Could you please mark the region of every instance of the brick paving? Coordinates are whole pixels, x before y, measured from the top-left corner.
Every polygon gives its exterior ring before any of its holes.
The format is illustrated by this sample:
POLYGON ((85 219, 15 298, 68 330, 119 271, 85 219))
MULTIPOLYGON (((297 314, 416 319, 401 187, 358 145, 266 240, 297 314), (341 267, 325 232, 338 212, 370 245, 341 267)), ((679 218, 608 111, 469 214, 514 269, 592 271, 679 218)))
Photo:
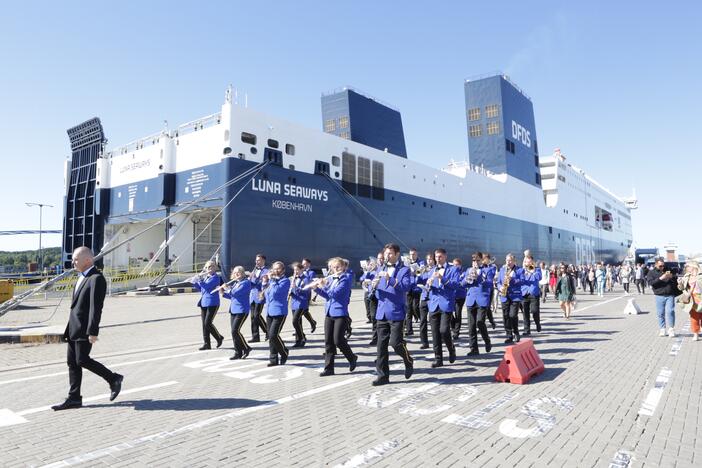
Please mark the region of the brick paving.
MULTIPOLYGON (((0 427, 2 466, 22 466, 51 464, 93 466, 100 464, 119 466, 364 466, 700 466, 700 427, 702 342, 691 342, 686 317, 677 312, 680 338, 658 338, 653 296, 633 296, 645 313, 631 317, 622 313, 627 300, 614 292, 603 299, 581 294, 573 320, 564 320, 551 300, 542 310, 543 331, 532 336, 547 369, 525 386, 494 382, 493 375, 504 349, 499 318, 497 330, 490 330, 494 345, 493 352, 467 359, 466 336, 462 334, 457 362, 439 369, 430 369, 431 353, 419 349, 418 336, 408 337, 408 346, 415 359, 415 375, 405 382, 400 359, 391 354, 392 384, 378 388, 371 386, 375 349, 367 346, 370 336, 359 291, 354 291, 351 308, 355 326, 351 345, 361 357, 357 371, 350 373, 343 357, 337 361, 337 375, 321 379, 317 374, 322 363, 323 329, 308 337, 308 347, 292 352, 288 365, 267 369, 267 343, 258 343, 249 360, 229 361, 231 341, 227 315, 221 312, 214 322, 227 339, 222 349, 197 352, 201 337, 196 295, 186 294, 169 297, 116 297, 107 299, 101 334, 92 354, 125 376, 124 390, 137 389, 111 403, 105 398, 86 403, 83 409, 55 413, 49 410, 23 414, 26 422, 0 427), (638 414, 652 390, 661 397, 650 415, 638 414), (665 368, 669 379, 663 384, 655 381, 665 368), (162 387, 139 390, 160 383, 162 387)), ((61 401, 67 390, 64 344, 0 344, 0 406, 15 414, 61 401)), ((38 308, 18 310, 0 319, 0 327, 48 317, 55 308, 49 303, 36 303, 38 308)), ((106 383, 88 372, 83 381, 83 398, 109 393, 106 383)), ((64 325, 68 310, 61 306, 48 325, 64 325)), ((323 307, 314 306, 312 314, 321 320, 323 307)), ((289 320, 284 331, 290 345, 292 330, 289 320)), ((9 414, 0 412, 0 426, 9 414)))

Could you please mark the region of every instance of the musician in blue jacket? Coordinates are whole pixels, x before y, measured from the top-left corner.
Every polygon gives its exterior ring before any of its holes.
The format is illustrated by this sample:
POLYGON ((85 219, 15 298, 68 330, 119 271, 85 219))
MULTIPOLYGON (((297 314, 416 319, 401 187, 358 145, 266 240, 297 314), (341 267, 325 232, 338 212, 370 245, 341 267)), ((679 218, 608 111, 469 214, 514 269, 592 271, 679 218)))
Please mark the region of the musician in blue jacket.
POLYGON ((452 263, 459 272, 459 285, 456 291, 455 311, 452 323, 452 338, 454 341, 458 340, 462 324, 462 311, 466 300, 467 292, 467 287, 465 283, 466 270, 463 269, 462 264, 462 260, 459 258, 453 258, 452 263))
MULTIPOLYGON (((377 345, 377 322, 375 317, 376 315, 378 301, 378 297, 375 288, 371 287, 371 295, 370 304, 371 310, 372 332, 371 341, 369 342, 369 346, 373 346, 377 345)), ((381 250, 377 255, 376 269, 374 273, 375 277, 382 270, 384 263, 384 254, 381 250)))
POLYGON ((372 261, 366 261, 363 267, 364 271, 359 279, 362 288, 364 292, 364 303, 367 319, 367 323, 372 323, 371 312, 371 298, 375 296, 372 291, 372 281, 376 275, 377 266, 374 260, 372 261))
POLYGON ((293 326, 295 331, 296 341, 293 347, 304 347, 306 343, 306 337, 302 325, 302 318, 305 311, 308 310, 311 296, 311 289, 302 289, 312 281, 309 278, 304 272, 302 265, 298 262, 292 263, 293 271, 292 283, 290 289, 290 304, 293 314, 293 326))
POLYGON ((495 265, 493 260, 488 252, 482 252, 482 269, 488 268, 488 275, 493 278, 492 282, 488 285, 490 294, 489 299, 487 310, 487 318, 490 323, 493 330, 496 328, 496 325, 493 314, 493 310, 494 288, 496 283, 497 277, 497 269, 495 265))
POLYGON ((453 363, 455 359, 455 349, 451 334, 451 321, 455 308, 455 292, 459 284, 459 272, 454 266, 447 262, 447 255, 444 249, 438 248, 434 253, 436 264, 432 270, 428 280, 429 294, 428 306, 429 310, 429 319, 431 327, 433 347, 435 358, 431 365, 434 368, 443 366, 443 344, 447 347, 449 354, 449 362, 453 363))
POLYGON ((266 339, 268 339, 268 331, 266 322, 263 316, 263 310, 265 302, 265 298, 262 292, 262 282, 264 277, 268 274, 268 270, 265 265, 266 261, 265 255, 258 253, 255 258, 255 267, 251 272, 249 278, 252 286, 250 293, 251 326, 252 336, 251 342, 260 342, 260 336, 259 329, 262 329, 266 335, 266 339))
POLYGON ((225 282, 217 272, 217 268, 215 262, 211 260, 205 263, 204 268, 205 272, 197 276, 190 280, 195 288, 201 292, 201 297, 198 302, 198 306, 201 310, 203 340, 204 344, 198 350, 207 350, 211 349, 210 334, 217 342, 217 349, 221 346, 224 339, 215 326, 213 322, 220 304, 220 299, 218 287, 225 282))
POLYGON ((263 292, 265 297, 270 356, 268 366, 275 366, 279 364, 284 365, 288 358, 289 352, 281 338, 280 333, 284 325, 288 312, 288 296, 290 289, 290 281, 285 275, 285 266, 281 261, 276 261, 272 265, 267 275, 263 276, 263 292))
POLYGON ((485 345, 486 352, 490 352, 492 347, 490 339, 485 322, 490 303, 492 291, 492 286, 495 274, 495 269, 483 264, 483 254, 480 252, 475 252, 472 256, 472 266, 467 270, 464 281, 468 288, 466 301, 469 323, 469 341, 470 351, 467 356, 479 355, 477 333, 479 331, 485 345))
POLYGON ((237 266, 232 270, 231 281, 220 287, 223 297, 231 300, 229 311, 230 311, 230 321, 235 353, 230 359, 233 360, 245 358, 249 355, 251 348, 247 343, 245 338, 241 332, 242 327, 250 310, 249 296, 251 288, 251 282, 246 278, 245 269, 241 266, 237 266))
POLYGON ((429 291, 427 285, 432 270, 436 264, 433 251, 426 255, 424 266, 419 268, 421 272, 417 277, 417 285, 421 290, 419 308, 420 313, 419 332, 421 345, 420 349, 429 349, 428 332, 428 325, 429 307, 428 309, 429 291))
POLYGON ((542 270, 536 265, 532 256, 526 256, 523 263, 524 281, 521 290, 523 298, 522 303, 522 309, 524 321, 524 325, 523 336, 530 336, 531 316, 533 317, 537 332, 541 332, 540 315, 540 296, 541 290, 539 284, 542 278, 542 270))
POLYGON ((334 361, 337 348, 341 351, 349 362, 351 371, 355 370, 358 358, 352 351, 345 337, 345 333, 347 326, 348 309, 351 293, 351 280, 345 273, 345 261, 339 257, 333 257, 329 262, 331 276, 315 280, 310 286, 314 288, 316 293, 326 299, 325 308, 325 367, 320 376, 334 375, 334 361))
POLYGON ((403 360, 405 367, 405 378, 409 379, 413 372, 413 361, 410 355, 403 337, 403 328, 406 316, 406 295, 411 287, 410 270, 400 262, 400 247, 395 244, 387 244, 384 248, 385 265, 373 281, 378 298, 378 304, 376 315, 377 333, 378 337, 376 367, 378 377, 371 383, 375 386, 389 384, 389 364, 388 345, 392 346, 394 350, 403 360))
MULTIPOLYGON (((309 283, 315 280, 315 272, 311 268, 311 260, 308 258, 303 258, 301 262, 303 270, 303 274, 307 279, 309 283)), ((310 323, 311 328, 310 333, 312 334, 316 331, 317 323, 312 316, 309 310, 309 300, 308 305, 304 310, 302 314, 305 319, 310 323)))
POLYGON ((414 273, 420 269, 423 263, 418 256, 417 248, 411 248, 409 252, 409 257, 410 277, 411 287, 407 294, 407 312, 405 322, 405 326, 406 336, 414 336, 413 325, 413 321, 420 321, 420 306, 421 288, 417 286, 417 281, 418 275, 414 273))
POLYGON ((521 288, 524 282, 524 273, 522 268, 517 267, 514 254, 509 253, 506 257, 506 264, 501 267, 498 278, 497 287, 502 308, 506 334, 506 338, 505 343, 511 344, 515 341, 520 342, 519 323, 519 318, 518 314, 522 300, 521 288))

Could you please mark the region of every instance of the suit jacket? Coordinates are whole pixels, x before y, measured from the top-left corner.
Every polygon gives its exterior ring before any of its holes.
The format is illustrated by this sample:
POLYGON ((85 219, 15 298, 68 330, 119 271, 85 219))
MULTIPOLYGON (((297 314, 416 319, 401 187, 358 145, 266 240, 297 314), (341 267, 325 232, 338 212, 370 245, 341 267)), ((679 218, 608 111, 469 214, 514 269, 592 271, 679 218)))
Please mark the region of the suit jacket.
POLYGON ((480 273, 476 273, 476 279, 471 283, 467 283, 468 289, 466 304, 468 307, 472 307, 477 303, 478 307, 488 307, 490 303, 492 291, 493 282, 495 274, 495 269, 488 266, 480 266, 478 269, 480 273))
POLYGON ((106 280, 100 271, 93 267, 88 273, 75 291, 73 296, 69 318, 64 334, 64 339, 75 341, 87 341, 89 335, 98 336, 99 332, 99 327, 104 300, 106 293, 106 280))
POLYGON ((523 269, 524 277, 524 283, 522 284, 521 291, 523 296, 530 295, 533 297, 540 297, 540 283, 542 279, 542 273, 540 268, 535 268, 533 272, 534 273, 530 273, 527 268, 523 269))
MULTIPOLYGON (((521 288, 524 283, 524 271, 522 268, 515 266, 509 284, 507 291, 507 296, 505 297, 500 294, 500 301, 505 303, 508 299, 516 302, 521 302, 523 298, 521 288)), ((497 287, 500 292, 507 273, 507 266, 503 265, 500 270, 499 274, 497 287)))
POLYGON ((430 314, 439 311, 446 313, 453 313, 455 308, 455 294, 459 284, 460 271, 451 264, 447 264, 441 280, 432 279, 432 275, 440 268, 437 264, 429 273, 428 277, 428 281, 431 285, 430 289, 428 306, 430 314))
POLYGON ((288 313, 288 296, 290 289, 290 280, 286 277, 278 279, 271 279, 265 289, 264 295, 267 306, 266 312, 268 316, 286 316, 288 313))
POLYGON ((214 275, 208 276, 203 280, 198 280, 192 285, 201 292, 201 297, 198 303, 198 307, 211 307, 220 305, 220 300, 219 291, 213 293, 212 291, 225 282, 217 272, 214 275))
POLYGON ((342 274, 338 280, 334 280, 333 277, 329 277, 327 287, 314 289, 319 295, 326 299, 325 308, 325 315, 332 317, 337 317, 348 316, 348 306, 350 301, 351 291, 351 280, 348 275, 342 274))
POLYGON ((231 300, 230 309, 230 313, 234 315, 243 314, 248 314, 250 310, 249 296, 251 288, 251 282, 246 278, 231 285, 231 290, 223 293, 223 297, 231 300))
MULTIPOLYGON (((378 303, 375 320, 381 320, 385 319, 393 321, 397 321, 404 320, 406 315, 406 295, 411 287, 410 271, 408 267, 400 264, 394 270, 393 274, 388 278, 382 278, 379 282, 376 291, 378 298, 378 303)), ((385 266, 383 271, 387 271, 387 266, 385 266)))

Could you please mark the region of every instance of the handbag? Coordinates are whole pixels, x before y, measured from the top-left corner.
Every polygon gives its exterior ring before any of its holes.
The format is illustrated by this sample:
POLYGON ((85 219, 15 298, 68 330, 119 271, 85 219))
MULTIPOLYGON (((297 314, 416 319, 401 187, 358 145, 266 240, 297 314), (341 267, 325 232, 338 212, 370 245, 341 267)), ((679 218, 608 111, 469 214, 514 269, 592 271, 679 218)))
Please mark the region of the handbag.
POLYGON ((678 300, 680 303, 685 304, 689 304, 691 300, 691 293, 688 291, 686 290, 682 292, 682 293, 678 300))

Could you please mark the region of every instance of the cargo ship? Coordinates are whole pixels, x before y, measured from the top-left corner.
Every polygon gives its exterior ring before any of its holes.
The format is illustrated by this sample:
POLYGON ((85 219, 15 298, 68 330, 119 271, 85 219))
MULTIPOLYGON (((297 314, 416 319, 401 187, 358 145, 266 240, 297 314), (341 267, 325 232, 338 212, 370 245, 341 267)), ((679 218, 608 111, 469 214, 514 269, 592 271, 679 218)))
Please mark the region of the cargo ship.
POLYGON ((421 254, 442 246, 450 257, 468 258, 473 251, 488 251, 501 263, 506 253, 530 250, 538 261, 578 263, 622 262, 632 242, 631 210, 636 209, 636 200, 618 197, 572 163, 558 150, 546 157, 539 154, 532 100, 509 77, 499 73, 465 80, 465 112, 469 153, 465 161, 450 161, 437 154, 438 168, 408 159, 400 110, 350 86, 322 95, 322 129, 314 130, 254 110, 240 103, 236 92, 228 88, 219 112, 138 139, 126 145, 109 148, 100 120, 96 117, 68 130, 73 155, 65 163, 65 187, 63 256, 67 265, 74 247, 85 244, 98 251, 170 215, 169 220, 104 257, 104 267, 120 269, 177 263, 180 270, 197 270, 216 253, 223 268, 227 271, 235 265, 251 265, 257 252, 286 263, 308 257, 320 269, 329 257, 342 256, 354 264, 375 254, 387 242, 399 243, 403 252, 414 246, 421 254), (238 180, 220 191, 226 181, 238 180))

